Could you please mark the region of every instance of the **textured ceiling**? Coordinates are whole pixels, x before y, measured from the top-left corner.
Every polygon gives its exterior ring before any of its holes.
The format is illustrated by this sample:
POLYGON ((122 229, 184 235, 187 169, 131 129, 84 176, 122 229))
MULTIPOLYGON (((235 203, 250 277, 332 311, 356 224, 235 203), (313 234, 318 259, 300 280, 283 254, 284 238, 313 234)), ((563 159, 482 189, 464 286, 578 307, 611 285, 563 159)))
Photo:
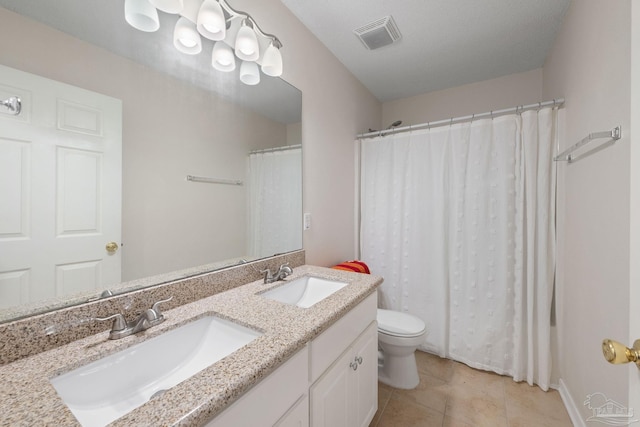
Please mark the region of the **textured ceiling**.
POLYGON ((570 0, 281 0, 381 102, 388 101, 534 69, 541 67, 561 25, 570 0), (354 34, 353 30, 387 15, 392 15, 402 36, 400 41, 373 51, 367 50, 354 34))

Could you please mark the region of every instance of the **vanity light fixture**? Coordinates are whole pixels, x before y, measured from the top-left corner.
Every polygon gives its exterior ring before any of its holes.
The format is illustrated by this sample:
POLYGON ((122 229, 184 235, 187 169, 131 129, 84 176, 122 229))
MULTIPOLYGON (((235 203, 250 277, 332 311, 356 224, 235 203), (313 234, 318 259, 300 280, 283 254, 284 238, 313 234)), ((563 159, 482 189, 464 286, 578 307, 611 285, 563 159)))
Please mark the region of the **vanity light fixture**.
POLYGON ((259 47, 256 33, 255 32, 249 22, 245 19, 242 23, 235 40, 235 50, 236 56, 244 61, 256 61, 259 56, 259 47))
POLYGON ((231 47, 222 41, 217 41, 214 45, 212 53, 212 65, 215 69, 226 72, 233 71, 236 67, 235 56, 233 51, 231 47))
POLYGON ((156 8, 151 5, 148 0, 125 0, 125 20, 133 27, 144 32, 153 32, 159 30, 159 17, 156 8))
POLYGON ((264 54, 263 58, 262 67, 262 71, 267 75, 276 77, 281 75, 283 71, 282 58, 280 50, 271 43, 267 48, 264 54))
POLYGON ((184 17, 180 17, 176 23, 175 27, 173 40, 175 48, 182 53, 193 55, 198 54, 202 51, 202 44, 200 34, 196 29, 196 25, 188 19, 184 17))
POLYGON ((240 69, 240 79, 244 84, 251 85, 257 85, 260 81, 260 76, 258 68, 256 63, 252 61, 242 61, 240 69))
POLYGON ((214 41, 224 40, 226 36, 226 27, 227 25, 224 12, 217 0, 204 0, 199 10, 197 17, 197 30, 205 37, 214 41))
POLYGON ((212 56, 211 65, 218 71, 229 72, 236 69, 236 58, 241 59, 239 77, 242 82, 249 85, 257 85, 260 81, 259 64, 263 73, 269 76, 278 77, 282 75, 283 67, 281 51, 282 44, 276 36, 263 32, 253 18, 248 13, 237 11, 228 5, 226 0, 125 0, 125 19, 132 27, 145 32, 153 32, 159 29, 158 10, 178 16, 174 29, 173 42, 177 50, 186 54, 196 55, 202 51, 207 40, 215 42, 210 51, 212 56))

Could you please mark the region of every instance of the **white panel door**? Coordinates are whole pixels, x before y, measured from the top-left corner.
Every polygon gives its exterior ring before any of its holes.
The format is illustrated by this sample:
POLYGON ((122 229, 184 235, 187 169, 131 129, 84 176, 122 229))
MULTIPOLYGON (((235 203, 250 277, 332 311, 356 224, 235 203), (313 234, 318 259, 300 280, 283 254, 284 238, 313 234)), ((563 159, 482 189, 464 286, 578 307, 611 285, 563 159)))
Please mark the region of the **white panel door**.
POLYGON ((121 199, 122 103, 116 99, 6 67, 0 66, 0 99, 18 95, 22 101, 22 113, 16 116, 4 108, 0 108, 0 309, 102 288, 121 281, 121 252, 107 252, 106 244, 113 241, 120 245, 121 233, 121 199))

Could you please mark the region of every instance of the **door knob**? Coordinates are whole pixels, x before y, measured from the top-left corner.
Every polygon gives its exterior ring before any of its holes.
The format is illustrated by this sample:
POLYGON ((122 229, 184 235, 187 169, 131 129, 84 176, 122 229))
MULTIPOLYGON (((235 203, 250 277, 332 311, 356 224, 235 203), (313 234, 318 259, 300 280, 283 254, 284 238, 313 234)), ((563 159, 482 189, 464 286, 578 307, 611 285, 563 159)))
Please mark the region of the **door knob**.
POLYGON ((112 254, 116 252, 117 251, 119 246, 118 245, 116 242, 110 242, 106 244, 105 248, 107 251, 108 252, 112 254))
POLYGON ((618 342, 609 339, 605 339, 602 344, 603 355, 607 361, 613 364, 619 364, 631 362, 635 362, 640 370, 640 340, 635 341, 632 348, 629 348, 618 342))

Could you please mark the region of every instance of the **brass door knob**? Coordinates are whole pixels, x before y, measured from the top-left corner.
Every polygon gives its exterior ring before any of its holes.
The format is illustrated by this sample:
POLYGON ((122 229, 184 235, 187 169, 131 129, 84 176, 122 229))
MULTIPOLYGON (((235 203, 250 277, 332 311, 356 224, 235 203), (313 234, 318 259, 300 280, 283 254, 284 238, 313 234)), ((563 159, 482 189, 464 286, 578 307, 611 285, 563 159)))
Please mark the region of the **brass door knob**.
POLYGON ((609 339, 605 339, 602 344, 602 349, 605 359, 612 364, 620 364, 624 363, 635 362, 640 369, 640 340, 636 340, 632 348, 629 348, 618 342, 609 339))
POLYGON ((119 246, 116 242, 110 242, 106 244, 105 248, 107 251, 108 252, 112 254, 116 252, 118 250, 119 246))

